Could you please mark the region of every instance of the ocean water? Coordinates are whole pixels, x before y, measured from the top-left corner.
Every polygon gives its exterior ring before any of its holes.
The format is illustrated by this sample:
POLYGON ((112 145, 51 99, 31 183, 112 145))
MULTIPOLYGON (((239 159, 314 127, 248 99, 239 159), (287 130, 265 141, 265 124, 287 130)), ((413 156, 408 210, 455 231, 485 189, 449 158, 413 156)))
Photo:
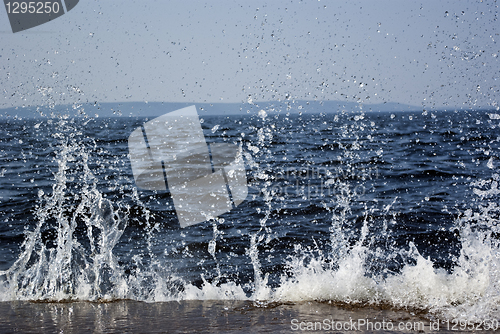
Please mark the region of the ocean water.
POLYGON ((359 311, 371 306, 393 311, 405 310, 429 320, 482 322, 500 319, 499 177, 500 153, 500 113, 492 111, 367 112, 335 109, 327 113, 308 113, 306 108, 300 115, 283 110, 263 110, 257 114, 221 116, 200 116, 207 142, 232 142, 242 148, 250 191, 244 203, 213 220, 181 229, 168 191, 144 191, 135 186, 128 155, 127 140, 132 131, 151 118, 94 118, 62 116, 27 118, 4 118, 0 123, 0 300, 6 302, 56 302, 122 303, 129 300, 149 303, 227 301, 258 304, 259 309, 293 303, 318 302, 359 311))

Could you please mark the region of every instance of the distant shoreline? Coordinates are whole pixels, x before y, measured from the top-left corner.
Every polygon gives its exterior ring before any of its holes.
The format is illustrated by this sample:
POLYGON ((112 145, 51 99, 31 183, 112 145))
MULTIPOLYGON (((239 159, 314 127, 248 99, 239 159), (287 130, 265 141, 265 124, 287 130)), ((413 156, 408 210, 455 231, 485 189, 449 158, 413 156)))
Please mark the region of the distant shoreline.
MULTIPOLYGON (((370 105, 353 103, 343 103, 339 101, 282 101, 280 102, 265 102, 253 104, 243 103, 191 103, 169 102, 127 102, 105 103, 88 103, 75 106, 71 105, 62 105, 53 107, 41 106, 15 107, 0 109, 0 120, 14 117, 35 119, 56 116, 61 116, 93 118, 105 118, 154 117, 195 104, 199 116, 217 116, 257 115, 260 110, 265 110, 267 114, 307 114, 336 113, 344 110, 350 112, 425 112, 425 108, 397 103, 375 104, 370 105)), ((439 109, 427 109, 427 111, 438 112, 466 111, 473 112, 487 112, 498 113, 499 111, 493 108, 488 109, 482 108, 475 109, 459 108, 443 108, 439 109)))

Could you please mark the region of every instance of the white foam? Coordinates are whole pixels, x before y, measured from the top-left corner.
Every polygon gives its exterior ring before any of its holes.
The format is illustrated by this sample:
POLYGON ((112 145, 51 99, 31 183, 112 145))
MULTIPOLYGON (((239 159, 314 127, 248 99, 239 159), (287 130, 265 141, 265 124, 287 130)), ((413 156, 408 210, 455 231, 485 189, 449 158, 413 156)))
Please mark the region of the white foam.
POLYGON ((249 299, 241 286, 233 282, 226 283, 218 285, 211 284, 205 281, 202 286, 201 289, 193 285, 189 284, 184 287, 185 290, 182 296, 182 299, 187 300, 247 300, 249 299))

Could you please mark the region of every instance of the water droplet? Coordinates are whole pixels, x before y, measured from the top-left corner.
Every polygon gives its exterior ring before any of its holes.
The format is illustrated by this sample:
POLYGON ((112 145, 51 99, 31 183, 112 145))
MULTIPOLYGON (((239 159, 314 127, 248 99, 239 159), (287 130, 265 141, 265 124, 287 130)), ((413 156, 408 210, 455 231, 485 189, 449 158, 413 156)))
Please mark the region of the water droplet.
POLYGON ((261 109, 258 113, 258 116, 263 119, 264 119, 268 116, 267 115, 266 111, 262 110, 261 109))

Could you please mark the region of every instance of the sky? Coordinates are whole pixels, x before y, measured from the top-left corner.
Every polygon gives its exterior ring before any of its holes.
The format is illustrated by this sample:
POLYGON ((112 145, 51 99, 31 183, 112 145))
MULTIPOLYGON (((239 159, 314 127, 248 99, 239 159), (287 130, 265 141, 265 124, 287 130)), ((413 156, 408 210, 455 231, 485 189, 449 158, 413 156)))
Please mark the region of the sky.
POLYGON ((55 20, 22 32, 12 33, 5 9, 0 11, 0 108, 23 106, 52 106, 90 102, 178 102, 199 103, 313 100, 319 101, 334 100, 367 104, 394 102, 430 108, 498 108, 500 74, 498 5, 497 1, 410 1, 390 0, 350 2, 342 1, 251 1, 143 0, 137 1, 81 0, 74 9, 55 20))

